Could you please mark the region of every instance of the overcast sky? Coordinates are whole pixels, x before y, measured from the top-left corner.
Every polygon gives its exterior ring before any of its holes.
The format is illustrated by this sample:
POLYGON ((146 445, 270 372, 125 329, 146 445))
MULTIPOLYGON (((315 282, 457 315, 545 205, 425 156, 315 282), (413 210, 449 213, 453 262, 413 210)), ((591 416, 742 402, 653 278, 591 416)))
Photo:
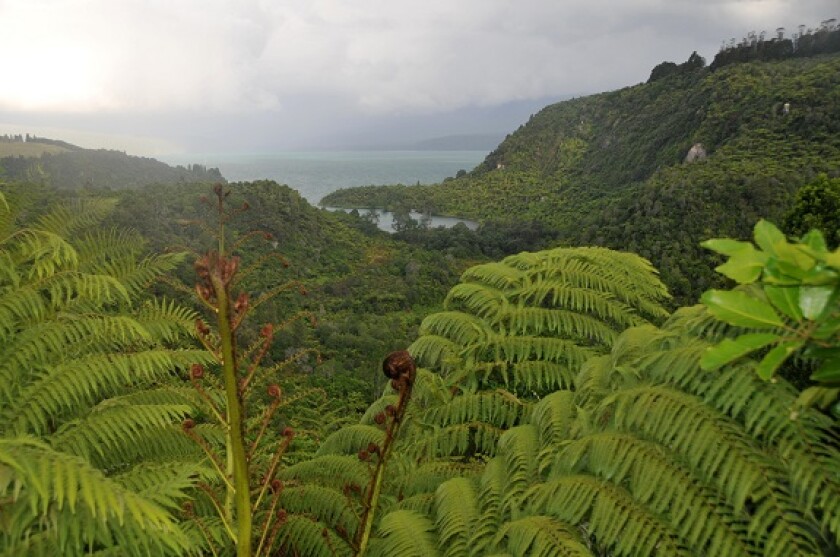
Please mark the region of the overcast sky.
POLYGON ((652 67, 663 60, 684 61, 695 49, 710 62, 724 40, 782 26, 793 32, 800 23, 813 28, 826 19, 840 17, 839 0, 104 0, 0 0, 0 133, 25 132, 55 136, 89 146, 121 148, 135 154, 160 154, 168 152, 238 152, 377 144, 461 133, 510 132, 540 107, 557 99, 615 89, 645 81, 652 67))

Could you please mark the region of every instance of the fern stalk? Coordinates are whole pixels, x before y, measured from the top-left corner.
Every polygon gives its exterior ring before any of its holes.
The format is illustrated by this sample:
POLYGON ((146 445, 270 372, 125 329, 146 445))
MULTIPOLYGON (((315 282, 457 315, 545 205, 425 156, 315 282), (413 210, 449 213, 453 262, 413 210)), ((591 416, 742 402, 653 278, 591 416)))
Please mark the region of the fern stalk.
POLYGON ((238 557, 252 557, 256 543, 256 555, 261 554, 267 539, 266 551, 270 551, 280 525, 284 522, 282 508, 275 513, 281 489, 275 477, 283 455, 294 437, 294 431, 287 426, 263 474, 257 470, 260 459, 258 454, 259 446, 274 414, 281 405, 283 391, 278 384, 268 385, 267 393, 273 400, 262 412, 258 431, 252 443, 247 443, 246 434, 252 432, 247 428, 246 401, 253 386, 253 380, 259 376, 261 362, 268 352, 274 335, 274 325, 268 323, 260 331, 261 341, 238 354, 237 336, 240 325, 257 304, 269 300, 278 292, 288 289, 288 285, 274 289, 252 303, 246 291, 233 295, 235 285, 240 284, 239 257, 231 254, 225 243, 225 225, 230 216, 249 208, 245 202, 240 210, 228 211, 224 203, 228 195, 220 184, 213 189, 217 199, 213 205, 217 213, 217 251, 211 251, 198 259, 195 266, 199 279, 195 287, 198 296, 214 315, 217 335, 200 319, 196 321, 197 336, 220 365, 224 389, 225 411, 217 410, 212 397, 206 394, 199 381, 204 375, 203 367, 192 374, 193 383, 225 430, 225 462, 218 458, 217 469, 224 484, 224 502, 216 506, 223 523, 231 525, 228 531, 238 557), (260 515, 261 505, 269 487, 275 494, 267 514, 256 525, 253 518, 260 515), (263 477, 261 484, 252 492, 251 477, 263 477))
MULTIPOLYGON (((360 557, 364 555, 369 545, 375 513, 384 480, 387 462, 407 408, 416 374, 416 365, 407 351, 399 351, 389 355, 383 364, 383 371, 391 380, 392 387, 399 391, 399 399, 396 407, 388 406, 385 412, 379 414, 378 420, 384 421, 390 415, 392 419, 388 425, 382 447, 378 449, 379 458, 370 484, 367 490, 363 506, 364 510, 356 537, 356 557, 360 557)), ((361 450, 359 456, 363 461, 370 457, 369 452, 361 450)))
MULTIPOLYGON (((252 525, 249 490, 248 466, 244 442, 243 407, 238 385, 235 336, 231 321, 229 302, 229 293, 219 274, 213 273, 211 277, 218 301, 218 311, 217 315, 222 355, 222 372, 225 385, 227 412, 228 437, 230 442, 228 457, 232 464, 234 508, 236 515, 236 544, 238 557, 251 557, 251 545, 252 525)), ((224 247, 221 239, 219 247, 224 247)))

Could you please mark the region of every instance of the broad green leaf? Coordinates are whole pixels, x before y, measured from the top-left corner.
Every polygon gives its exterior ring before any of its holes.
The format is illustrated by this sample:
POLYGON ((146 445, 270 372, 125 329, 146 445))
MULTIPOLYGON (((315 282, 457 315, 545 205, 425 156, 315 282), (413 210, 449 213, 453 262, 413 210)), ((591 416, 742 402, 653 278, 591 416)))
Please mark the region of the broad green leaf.
POLYGON ((804 276, 802 282, 805 284, 812 286, 823 286, 840 284, 840 275, 836 270, 821 263, 818 263, 804 276))
POLYGON ((766 265, 764 270, 765 272, 764 282, 772 284, 788 284, 801 282, 808 273, 808 269, 803 269, 798 265, 785 260, 775 258, 771 258, 766 265))
POLYGON ((751 297, 744 292, 736 291, 709 290, 703 294, 701 300, 715 317, 729 324, 746 327, 780 327, 784 324, 771 305, 761 300, 751 297))
POLYGON ((830 266, 834 268, 840 269, 840 247, 838 249, 832 252, 825 257, 825 263, 830 266))
POLYGON ((729 260, 715 269, 718 272, 734 280, 740 284, 750 283, 756 280, 760 275, 767 261, 767 255, 756 250, 749 244, 745 244, 746 247, 731 256, 729 260))
POLYGON ((817 370, 810 376, 810 379, 822 383, 828 383, 833 384, 840 383, 840 350, 836 349, 835 348, 833 357, 830 357, 824 360, 817 370))
POLYGON ((817 229, 813 229, 801 238, 802 243, 815 252, 827 252, 827 245, 823 234, 817 229))
POLYGON ((766 285, 764 289, 765 294, 774 307, 789 317, 797 321, 802 320, 802 313, 799 306, 800 288, 792 286, 776 286, 766 285))
POLYGON ((703 247, 728 256, 732 256, 745 249, 750 249, 755 250, 751 243, 734 240, 727 238, 720 238, 718 239, 712 239, 705 241, 700 244, 703 247))
POLYGON ((834 289, 830 287, 820 286, 816 287, 803 287, 800 289, 799 306, 804 317, 808 319, 813 320, 817 318, 821 315, 833 293, 834 289))
POLYGON ((756 350, 764 347, 780 338, 778 335, 771 333, 750 333, 739 336, 735 339, 724 339, 721 343, 706 350, 700 361, 701 368, 705 370, 714 370, 756 350))
POLYGON ((769 254, 774 255, 778 255, 777 247, 781 244, 786 243, 786 239, 783 233, 774 225, 768 221, 762 219, 754 226, 754 238, 757 245, 763 250, 769 254))
POLYGON ((804 341, 788 341, 779 344, 768 353, 756 367, 756 373, 762 379, 769 380, 784 361, 797 350, 803 346, 804 341))
POLYGON ((795 268, 797 273, 801 271, 808 271, 812 269, 817 262, 817 258, 813 257, 808 250, 801 249, 802 245, 793 245, 783 242, 775 245, 775 247, 780 265, 782 264, 786 267, 795 268))

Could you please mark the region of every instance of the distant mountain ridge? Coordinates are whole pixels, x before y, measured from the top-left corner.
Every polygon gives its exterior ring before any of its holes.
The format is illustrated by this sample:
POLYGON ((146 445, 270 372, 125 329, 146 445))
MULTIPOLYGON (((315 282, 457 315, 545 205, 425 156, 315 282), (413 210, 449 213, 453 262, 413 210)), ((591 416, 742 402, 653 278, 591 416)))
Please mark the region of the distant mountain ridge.
POLYGON ((501 132, 499 133, 473 134, 467 134, 451 135, 427 139, 410 144, 406 147, 415 150, 437 150, 441 151, 450 150, 463 150, 486 151, 492 149, 500 143, 504 138, 505 134, 501 132))
POLYGON ((376 151, 489 151, 495 148, 505 137, 505 132, 490 132, 486 133, 475 133, 453 134, 412 141, 402 141, 390 143, 381 143, 371 144, 360 147, 355 147, 350 150, 376 151))

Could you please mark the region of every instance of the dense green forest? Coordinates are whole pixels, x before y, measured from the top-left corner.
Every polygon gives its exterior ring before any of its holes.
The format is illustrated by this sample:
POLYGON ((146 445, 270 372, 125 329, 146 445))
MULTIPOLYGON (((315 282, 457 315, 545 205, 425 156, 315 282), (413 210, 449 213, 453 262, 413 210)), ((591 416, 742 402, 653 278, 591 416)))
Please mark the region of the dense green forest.
POLYGON ((325 205, 348 207, 382 207, 404 211, 408 209, 471 218, 496 226, 499 221, 532 222, 554 231, 554 240, 570 245, 597 245, 636 252, 654 262, 679 303, 689 303, 718 281, 710 270, 714 260, 697 246, 702 239, 721 234, 745 239, 758 217, 782 220, 797 190, 823 172, 836 177, 840 170, 840 52, 815 56, 727 64, 712 70, 694 55, 677 71, 644 84, 548 106, 513 133, 473 171, 435 186, 372 186, 340 190, 323 199, 325 205))
POLYGON ((161 163, 34 138, 6 137, 18 154, 2 159, 0 210, 0 555, 435 556, 837 555, 840 551, 840 176, 840 58, 834 53, 806 56, 800 51, 777 60, 734 61, 708 68, 695 54, 683 65, 657 67, 647 84, 549 106, 508 137, 477 169, 439 185, 348 189, 328 201, 459 214, 482 219, 482 228, 425 229, 405 218, 392 236, 357 215, 317 209, 289 187, 268 181, 229 184, 203 167, 155 170, 161 163))

